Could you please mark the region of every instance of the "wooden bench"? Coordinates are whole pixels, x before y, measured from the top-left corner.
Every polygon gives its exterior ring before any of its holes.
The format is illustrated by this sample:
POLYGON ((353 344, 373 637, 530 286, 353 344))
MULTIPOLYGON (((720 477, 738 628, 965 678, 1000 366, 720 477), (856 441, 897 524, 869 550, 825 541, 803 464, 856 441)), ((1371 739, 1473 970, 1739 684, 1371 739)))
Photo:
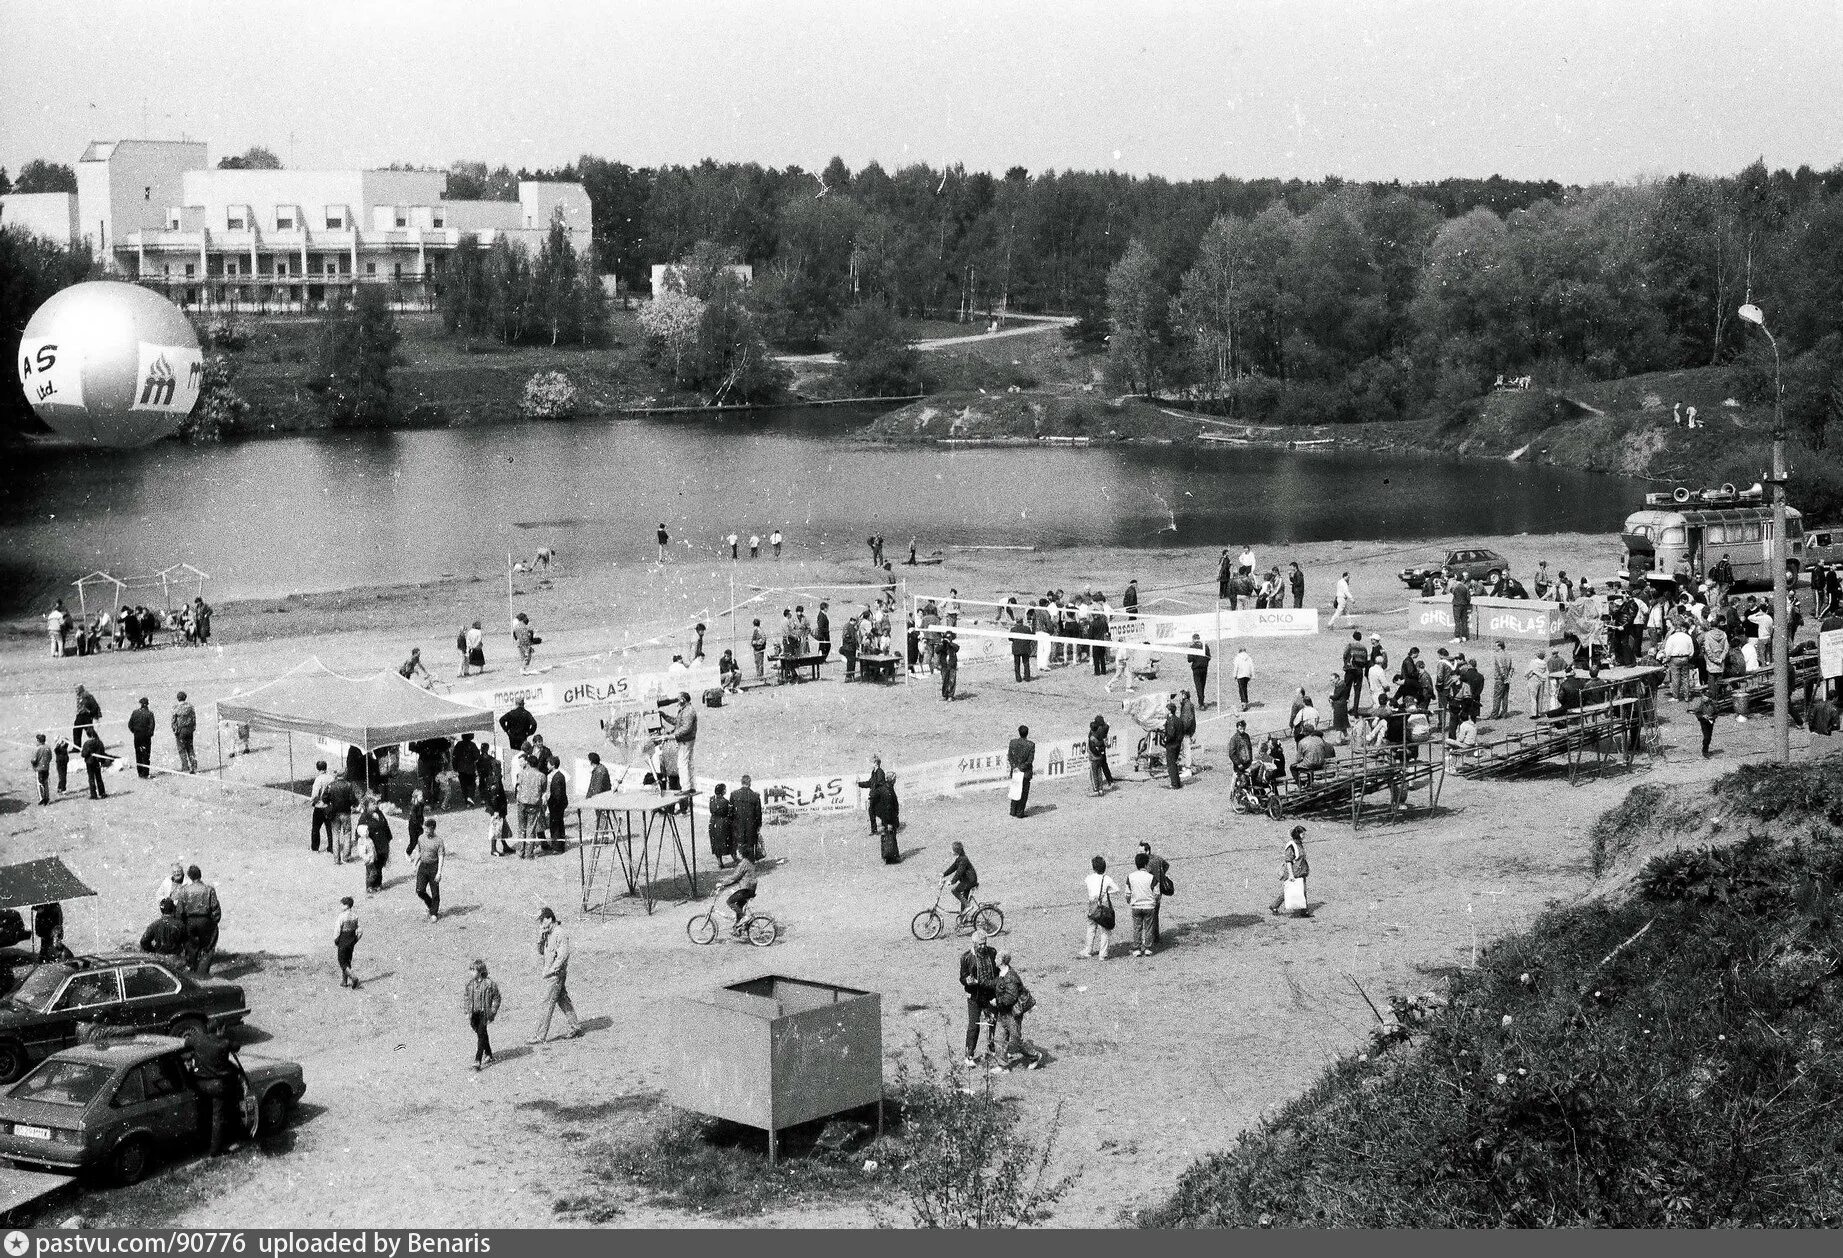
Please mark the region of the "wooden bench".
POLYGON ((816 681, 820 679, 820 667, 827 657, 819 652, 807 655, 793 656, 783 655, 777 658, 777 679, 782 682, 796 682, 800 680, 801 670, 810 670, 810 679, 816 681))
POLYGON ((892 653, 885 654, 858 654, 857 659, 858 670, 865 679, 892 682, 897 681, 897 670, 902 661, 902 656, 892 653))

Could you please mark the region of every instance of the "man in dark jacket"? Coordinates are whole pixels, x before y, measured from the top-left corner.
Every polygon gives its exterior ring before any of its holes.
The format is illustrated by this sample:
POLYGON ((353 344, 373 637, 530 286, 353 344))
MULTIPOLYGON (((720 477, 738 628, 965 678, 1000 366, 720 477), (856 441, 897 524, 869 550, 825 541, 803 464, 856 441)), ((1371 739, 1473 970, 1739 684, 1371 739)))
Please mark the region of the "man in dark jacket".
POLYGON ((85 766, 90 798, 94 800, 106 798, 107 793, 103 777, 104 768, 113 762, 109 756, 93 725, 85 727, 84 739, 81 745, 81 752, 85 766))
POLYGON ((1145 868, 1153 877, 1154 887, 1159 893, 1154 903, 1151 924, 1152 941, 1155 948, 1159 944, 1160 924, 1160 910, 1170 866, 1165 858, 1153 852, 1150 842, 1141 840, 1138 848, 1149 856, 1145 868))
POLYGON ((995 1046, 996 1021, 993 1006, 998 978, 997 954, 984 931, 975 930, 970 948, 960 958, 959 978, 967 1000, 967 1024, 965 1038, 965 1065, 970 1068, 977 1065, 980 1057, 979 1048, 982 1027, 986 1031, 987 1053, 995 1046))
POLYGON ((1352 641, 1344 648, 1343 661, 1344 676, 1347 687, 1347 702, 1351 710, 1359 708, 1365 675, 1369 665, 1369 654, 1363 643, 1361 630, 1352 632, 1352 641))
POLYGON ((547 758, 545 793, 549 825, 549 842, 545 845, 551 852, 562 852, 567 850, 565 815, 569 800, 568 780, 558 757, 553 754, 547 758))
POLYGON ((336 864, 343 863, 350 853, 352 820, 360 801, 358 790, 344 771, 339 771, 320 797, 326 814, 329 846, 336 864))
POLYGON ((76 699, 76 708, 71 737, 73 743, 79 746, 83 744, 85 732, 94 728, 95 723, 101 719, 102 711, 98 700, 80 684, 75 687, 76 699))
POLYGON ((1019 797, 1010 802, 1010 815, 1015 818, 1027 817, 1028 798, 1034 767, 1035 744, 1028 736, 1028 727, 1020 724, 1017 736, 1008 744, 1007 763, 1013 774, 1021 774, 1022 779, 1019 797))
POLYGON ((208 1030, 191 1038, 196 1082, 209 1108, 209 1156, 216 1157, 225 1152, 233 1118, 240 1113, 242 1082, 240 1070, 232 1060, 228 1040, 208 1030))
POLYGON ((456 775, 464 802, 471 804, 475 802, 480 753, 479 745, 474 742, 472 733, 464 733, 453 747, 451 754, 451 765, 456 775))
POLYGON ((1207 681, 1211 663, 1211 648, 1201 640, 1200 633, 1193 633, 1189 646, 1193 652, 1200 650, 1201 654, 1191 654, 1188 659, 1195 689, 1196 701, 1199 707, 1207 708, 1207 681))
POLYGON ((1011 630, 1010 645, 1014 669, 1014 680, 1020 682, 1032 680, 1031 666, 1036 649, 1034 630, 1030 628, 1030 620, 1028 616, 1025 621, 1018 624, 1011 630))
POLYGON ((832 643, 830 621, 828 614, 829 602, 821 602, 816 617, 814 628, 814 639, 822 663, 829 659, 832 643))
POLYGON ((1302 609, 1305 587, 1305 576, 1297 561, 1292 561, 1288 578, 1292 599, 1291 606, 1295 609, 1302 609))
POLYGON ((146 953, 178 957, 184 949, 186 931, 182 923, 178 919, 173 901, 169 899, 160 903, 160 915, 148 926, 140 940, 140 950, 146 953))
POLYGON ((185 773, 196 773, 197 767, 194 740, 197 724, 197 716, 192 704, 188 703, 186 692, 177 692, 176 705, 170 717, 170 726, 173 732, 181 768, 185 773))
POLYGON ((1021 977, 1012 965, 1010 952, 998 952, 999 975, 992 1003, 998 1018, 1000 1036, 993 1073, 1007 1072, 1015 1060, 1028 1059, 1028 1069, 1037 1070, 1043 1062, 1043 1053, 1025 1039, 1022 1030, 1022 1021, 1031 1002, 1021 977))
POLYGON ((174 894, 175 909, 186 931, 184 958, 188 969, 201 976, 209 975, 219 931, 221 908, 215 888, 203 882, 200 868, 196 864, 187 868, 188 881, 174 894))
POLYGON ((1235 731, 1230 740, 1228 750, 1232 766, 1237 773, 1246 773, 1253 764, 1254 756, 1253 745, 1246 728, 1246 720, 1237 720, 1235 731))
POLYGON ((535 717, 527 710, 523 699, 518 699, 513 708, 501 717, 499 723, 514 751, 522 750, 526 741, 538 729, 538 723, 535 717))
POLYGON ((1471 591, 1469 580, 1462 576, 1454 580, 1451 591, 1451 611, 1454 624, 1454 642, 1465 642, 1470 640, 1471 591))
POLYGON ((1175 700, 1168 700, 1166 714, 1161 728, 1160 741, 1164 750, 1170 788, 1174 790, 1181 789, 1180 762, 1184 737, 1182 723, 1175 700))
POLYGON ((142 696, 137 707, 128 718, 128 726, 132 739, 138 777, 145 779, 150 776, 151 747, 157 726, 157 721, 149 706, 149 700, 142 696))
POLYGON ((750 775, 744 774, 741 783, 730 796, 733 812, 737 851, 754 860, 760 860, 764 855, 761 838, 763 811, 760 796, 752 788, 750 775))

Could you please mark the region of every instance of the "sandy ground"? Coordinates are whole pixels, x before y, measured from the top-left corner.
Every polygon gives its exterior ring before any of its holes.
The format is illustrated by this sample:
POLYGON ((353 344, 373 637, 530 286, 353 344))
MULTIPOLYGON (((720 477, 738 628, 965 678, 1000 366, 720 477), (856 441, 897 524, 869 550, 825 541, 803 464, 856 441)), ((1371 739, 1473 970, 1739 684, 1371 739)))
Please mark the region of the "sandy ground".
MULTIPOLYGON (((1666 704, 1665 759, 1571 788, 1564 776, 1516 783, 1448 780, 1438 810, 1391 825, 1310 821, 1314 918, 1268 916, 1286 824, 1232 812, 1227 767, 1207 771, 1181 794, 1123 772, 1121 789, 1095 800, 1075 781, 1038 785, 1027 821, 1008 819, 1001 791, 946 801, 904 797, 903 864, 884 867, 856 814, 801 819, 766 832, 772 863, 759 899, 787 928, 773 950, 688 944, 685 907, 581 917, 576 854, 529 863, 488 858, 477 812, 450 821, 445 920, 426 922, 398 848, 384 893, 364 899, 360 870, 308 853, 306 803, 263 785, 287 778, 283 745, 264 735, 224 780, 113 775, 105 803, 71 792, 43 810, 34 804, 23 748, 34 730, 67 727, 77 681, 99 693, 112 744, 135 698, 148 694, 163 717, 155 763, 175 764, 164 715, 182 687, 201 702, 201 753, 211 759, 209 700, 315 655, 344 673, 394 666, 412 643, 451 673, 455 627, 469 618, 504 624, 505 588, 479 577, 431 586, 223 606, 214 647, 53 661, 24 634, 1 647, 8 763, 0 829, 6 860, 58 853, 101 893, 70 911, 72 944, 105 948, 137 937, 169 861, 199 862, 223 899, 227 973, 248 988, 261 1051, 303 1061, 310 1085, 302 1123, 272 1149, 172 1171, 150 1187, 86 1195, 80 1208, 102 1224, 548 1226, 596 1140, 625 1132, 665 1086, 664 1010, 677 996, 773 969, 882 992, 887 1056, 957 1057, 962 1027, 955 939, 918 944, 907 929, 961 838, 1008 917, 1007 946, 1041 1001, 1027 1030, 1052 1055, 1046 1070, 999 1079, 1037 1125, 1062 1107, 1055 1168, 1082 1176, 1055 1221, 1096 1225, 1161 1197, 1193 1158, 1218 1148, 1366 1038, 1372 1018, 1354 984, 1376 999, 1425 990, 1496 934, 1525 925, 1549 903, 1587 893, 1585 827, 1637 781, 1699 781, 1765 750, 1769 724, 1722 722, 1714 761, 1693 755, 1693 723, 1666 704), (459 998, 468 962, 484 957, 507 995, 496 1039, 509 1050, 528 1034, 540 989, 533 917, 542 904, 557 906, 577 941, 571 988, 592 1030, 579 1040, 502 1054, 501 1064, 477 1076, 459 998), (1170 858, 1180 894, 1165 906, 1166 951, 1151 959, 1077 960, 1088 857, 1100 852, 1122 873, 1142 836, 1170 858), (340 990, 329 944, 339 895, 360 895, 362 992, 340 990)), ((943 704, 933 688, 818 684, 756 690, 705 716, 699 758, 710 772, 862 771, 874 750, 896 766, 1002 743, 1017 722, 1059 732, 1116 709, 1085 669, 1069 667, 1022 687, 992 664, 962 668, 960 702, 943 704)), ((522 578, 518 606, 534 617, 550 663, 661 635, 643 655, 658 664, 700 614, 712 624, 736 585, 865 581, 867 563, 789 558, 783 562, 679 564, 522 578)), ((1135 575, 1144 601, 1209 598, 1214 551, 951 552, 944 568, 909 570, 918 587, 977 596, 1094 585, 1114 596, 1135 575)), ((1343 568, 1352 570, 1364 630, 1381 632, 1394 655, 1433 638, 1405 631, 1399 567, 1443 549, 1433 543, 1320 543, 1260 555, 1302 561, 1320 603, 1343 568)), ((1321 697, 1345 635, 1256 643, 1255 730, 1280 725, 1296 685, 1321 697)), ((1605 572, 1617 555, 1614 538, 1481 538, 1526 574, 1539 558, 1568 571, 1605 572)), ((545 718, 545 738, 569 757, 596 745, 592 713, 545 718)), ((794 1204, 770 1221, 819 1225, 868 1223, 864 1209, 794 1204)), ((1227 723, 1205 724, 1202 760, 1224 766, 1227 723)), ((636 1201, 618 1222, 671 1225, 677 1217, 636 1201)), ((491 681, 508 680, 509 642, 493 634, 491 681)), ((593 660, 547 674, 566 680, 606 668, 593 660)), ((770 624, 795 595, 758 603, 770 624)), ((307 775, 312 748, 297 741, 297 769, 307 775)))

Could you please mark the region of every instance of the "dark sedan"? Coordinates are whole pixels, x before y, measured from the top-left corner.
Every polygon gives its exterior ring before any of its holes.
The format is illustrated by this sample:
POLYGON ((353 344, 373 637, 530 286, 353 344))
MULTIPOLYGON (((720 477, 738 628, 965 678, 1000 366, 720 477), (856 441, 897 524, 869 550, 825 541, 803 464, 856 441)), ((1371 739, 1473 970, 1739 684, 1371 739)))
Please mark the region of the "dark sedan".
POLYGON ((1508 561, 1494 551, 1482 548, 1450 550, 1442 564, 1436 567, 1411 567, 1403 569, 1399 575, 1405 584, 1419 590, 1436 578, 1442 577, 1451 579, 1462 576, 1471 580, 1489 582, 1509 570, 1508 561))
MULTIPOLYGON (((137 1035, 88 1043, 56 1053, 0 1095, 0 1156, 22 1166, 74 1172, 105 1172, 124 1184, 141 1180, 158 1155, 195 1153, 209 1136, 209 1102, 200 1092, 188 1041, 165 1036, 137 1035)), ((253 1057, 235 1062, 242 1079, 242 1124, 252 1135, 270 1133, 284 1126, 305 1088, 303 1071, 297 1063, 253 1057)))
POLYGON ((35 966, 0 1003, 0 1084, 18 1079, 36 1062, 79 1041, 79 1023, 126 1029, 167 1032, 183 1037, 205 1028, 219 1030, 242 1021, 248 1012, 242 987, 222 982, 202 982, 166 958, 134 954, 122 956, 86 956, 35 966))

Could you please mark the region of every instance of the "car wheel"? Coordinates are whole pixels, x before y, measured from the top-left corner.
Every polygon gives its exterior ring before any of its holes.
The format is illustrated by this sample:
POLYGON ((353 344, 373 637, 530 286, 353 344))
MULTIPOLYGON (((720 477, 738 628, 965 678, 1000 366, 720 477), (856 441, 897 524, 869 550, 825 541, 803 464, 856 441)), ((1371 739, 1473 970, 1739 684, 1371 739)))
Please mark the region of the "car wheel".
POLYGON ((170 1032, 174 1037, 184 1039, 190 1044, 194 1044, 205 1034, 206 1028, 203 1020, 193 1017, 176 1019, 171 1025, 170 1032))
POLYGON ((277 1086, 263 1096, 259 1112, 258 1134, 266 1136, 279 1132, 286 1124, 293 1105, 293 1096, 286 1086, 277 1086))
POLYGON ((135 1136, 128 1139, 118 1146, 110 1160, 110 1169, 114 1180, 120 1185, 132 1185, 145 1178, 151 1162, 151 1144, 145 1136, 135 1136))
POLYGON ((22 1045, 14 1042, 0 1042, 0 1084, 7 1084, 15 1081, 25 1073, 29 1064, 29 1057, 22 1045))

